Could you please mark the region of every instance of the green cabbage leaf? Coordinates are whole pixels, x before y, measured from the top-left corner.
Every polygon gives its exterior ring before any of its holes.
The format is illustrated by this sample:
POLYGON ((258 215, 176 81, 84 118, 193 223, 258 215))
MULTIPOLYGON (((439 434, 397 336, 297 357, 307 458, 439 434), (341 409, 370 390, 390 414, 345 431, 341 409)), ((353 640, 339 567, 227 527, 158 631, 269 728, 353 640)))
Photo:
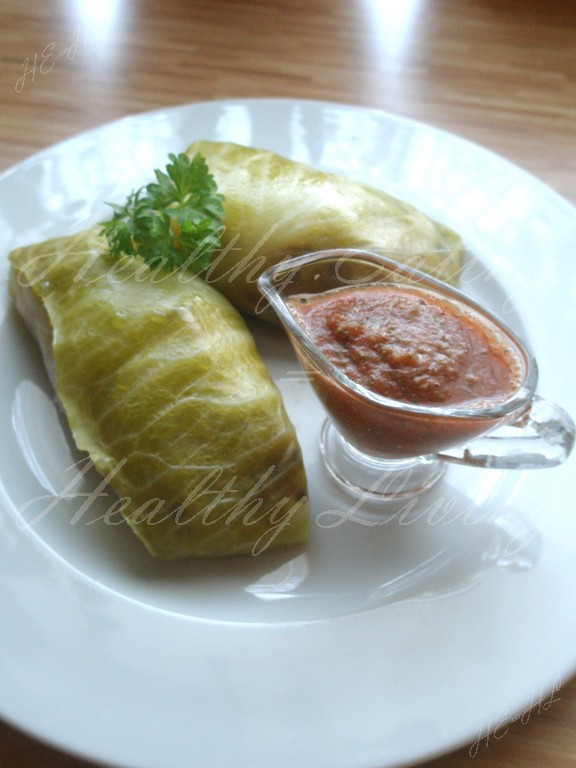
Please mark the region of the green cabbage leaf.
POLYGON ((267 549, 305 541, 309 526, 306 480, 298 442, 279 393, 259 355, 243 319, 226 298, 200 278, 187 272, 154 270, 137 258, 112 260, 104 238, 94 229, 73 237, 61 238, 12 251, 13 292, 32 291, 42 303, 50 320, 57 392, 78 448, 87 452, 118 497, 116 503, 133 531, 153 555, 164 558, 259 553, 267 549))
POLYGON ((231 143, 200 140, 190 145, 185 152, 192 158, 199 154, 204 158, 223 199, 225 230, 221 237, 222 250, 212 256, 212 262, 203 275, 205 280, 219 289, 241 311, 271 319, 273 313, 267 313, 257 287, 258 276, 266 269, 284 259, 320 250, 335 248, 361 248, 385 254, 451 283, 456 283, 461 266, 462 242, 457 234, 410 205, 380 190, 337 174, 327 173, 268 151, 231 143))

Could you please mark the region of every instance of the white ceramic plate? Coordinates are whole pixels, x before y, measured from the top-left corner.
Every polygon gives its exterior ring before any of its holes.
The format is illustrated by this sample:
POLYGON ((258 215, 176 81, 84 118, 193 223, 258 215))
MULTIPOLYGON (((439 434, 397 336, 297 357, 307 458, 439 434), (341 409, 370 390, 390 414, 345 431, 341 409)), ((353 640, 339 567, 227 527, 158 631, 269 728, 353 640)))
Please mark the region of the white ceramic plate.
POLYGON ((6 295, 7 253, 14 246, 81 229, 105 216, 105 200, 118 200, 150 178, 152 169, 199 137, 235 141, 261 147, 378 185, 416 204, 461 232, 469 251, 461 287, 490 305, 528 338, 541 364, 541 392, 575 413, 576 210, 547 187, 504 160, 452 135, 383 113, 327 103, 257 100, 197 104, 128 118, 61 144, 4 173, 0 180, 0 322, 0 680, 0 714, 9 721, 63 749, 116 766, 136 768, 230 768, 380 768, 412 764, 465 743, 484 750, 493 730, 537 703, 549 703, 576 668, 576 524, 573 495, 574 458, 557 469, 514 473, 450 467, 441 485, 410 510, 399 506, 395 520, 374 527, 359 523, 350 502, 332 489, 320 466, 316 444, 322 413, 279 331, 255 329, 260 347, 281 389, 301 439, 309 476, 314 519, 310 544, 305 548, 216 563, 160 563, 152 560, 124 528, 105 524, 106 498, 98 494, 98 478, 85 474, 57 412, 36 348, 11 309, 6 295))

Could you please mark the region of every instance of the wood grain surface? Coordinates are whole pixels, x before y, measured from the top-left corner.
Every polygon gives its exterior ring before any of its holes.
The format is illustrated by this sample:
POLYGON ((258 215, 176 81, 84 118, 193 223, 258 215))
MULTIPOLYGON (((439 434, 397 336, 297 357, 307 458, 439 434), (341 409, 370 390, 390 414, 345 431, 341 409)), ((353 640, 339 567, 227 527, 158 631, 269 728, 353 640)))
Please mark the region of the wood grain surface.
MULTIPOLYGON (((457 133, 511 159, 576 204, 576 2, 569 0, 332 0, 155 0, 2 0, 0 16, 0 171, 45 147, 80 132, 130 114, 190 102, 238 97, 288 97, 327 100, 387 110, 457 133)), ((426 764, 430 768, 576 768, 576 680, 565 679, 552 698, 535 696, 534 706, 510 725, 495 723, 488 737, 426 764)), ((91 764, 51 748, 0 722, 0 768, 88 768, 91 764)))

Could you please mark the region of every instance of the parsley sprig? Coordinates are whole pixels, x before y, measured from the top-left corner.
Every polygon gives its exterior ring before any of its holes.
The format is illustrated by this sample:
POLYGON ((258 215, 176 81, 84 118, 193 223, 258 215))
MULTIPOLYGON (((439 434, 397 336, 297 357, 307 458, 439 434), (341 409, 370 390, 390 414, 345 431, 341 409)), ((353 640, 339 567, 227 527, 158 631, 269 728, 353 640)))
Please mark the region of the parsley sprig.
POLYGON ((152 267, 168 270, 187 269, 195 273, 200 272, 208 267, 213 253, 221 247, 221 236, 223 229, 223 196, 218 193, 216 183, 202 155, 196 154, 191 160, 184 152, 177 155, 171 154, 165 172, 158 169, 154 171, 157 181, 144 186, 129 195, 124 205, 108 203, 114 211, 113 217, 102 224, 102 231, 106 238, 111 254, 118 259, 121 255, 140 256, 152 267))

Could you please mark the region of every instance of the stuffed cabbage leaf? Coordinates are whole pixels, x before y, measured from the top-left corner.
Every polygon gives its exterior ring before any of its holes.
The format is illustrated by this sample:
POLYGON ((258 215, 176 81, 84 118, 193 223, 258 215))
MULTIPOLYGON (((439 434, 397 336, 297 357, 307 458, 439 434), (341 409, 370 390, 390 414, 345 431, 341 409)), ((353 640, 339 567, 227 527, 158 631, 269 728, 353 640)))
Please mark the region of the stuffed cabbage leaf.
POLYGON ((224 199, 224 219, 223 248, 204 275, 205 280, 225 294, 236 307, 245 312, 267 316, 257 286, 257 278, 265 269, 286 258, 324 249, 356 247, 385 253, 448 282, 455 282, 459 271, 462 246, 460 237, 447 227, 435 222, 413 207, 379 190, 336 174, 326 173, 268 151, 225 142, 196 141, 185 150, 191 158, 200 153, 204 158, 224 199))
POLYGON ((88 453, 117 496, 124 518, 152 554, 159 557, 214 556, 258 552, 304 541, 309 527, 305 475, 299 446, 279 393, 259 355, 243 319, 224 297, 201 279, 188 273, 153 271, 137 259, 112 262, 103 239, 95 229, 74 237, 60 238, 11 252, 13 299, 41 345, 49 369, 53 366, 54 383, 77 446, 88 453))

